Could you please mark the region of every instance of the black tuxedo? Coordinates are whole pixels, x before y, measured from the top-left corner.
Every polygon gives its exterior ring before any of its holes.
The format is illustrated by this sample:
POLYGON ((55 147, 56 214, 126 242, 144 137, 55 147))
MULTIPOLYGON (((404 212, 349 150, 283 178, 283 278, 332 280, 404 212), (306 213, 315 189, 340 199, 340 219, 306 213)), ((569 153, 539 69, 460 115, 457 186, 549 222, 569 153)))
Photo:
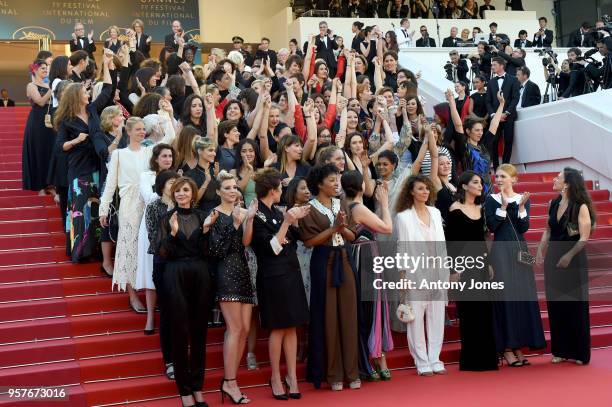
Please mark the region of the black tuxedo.
MULTIPOLYGON (((541 93, 538 85, 531 81, 527 80, 524 85, 520 85, 523 87, 523 93, 519 103, 523 109, 524 108, 541 104, 541 93)), ((520 93, 520 87, 519 90, 520 93)))
POLYGON ((524 11, 523 5, 522 4, 522 0, 507 0, 506 2, 506 6, 510 7, 513 11, 524 11))
POLYGON ((0 107, 14 107, 15 106, 15 102, 9 98, 10 99, 6 99, 6 106, 5 105, 5 99, 0 99, 0 107))
POLYGON ((141 52, 142 52, 145 57, 146 58, 150 58, 150 43, 147 42, 149 36, 145 34, 141 34, 140 37, 136 37, 137 42, 136 45, 136 49, 141 52))
POLYGON ((379 19, 380 18, 388 18, 389 16, 388 12, 389 4, 390 0, 377 0, 379 1, 372 4, 376 7, 376 11, 379 19))
POLYGON ((428 44, 430 45, 427 45, 427 41, 426 43, 423 38, 418 39, 416 42, 416 47, 428 47, 426 46, 432 47, 436 47, 436 44, 434 39, 430 37, 428 37, 428 44))
POLYGON ((525 60, 521 57, 515 58, 499 50, 498 56, 504 59, 507 63, 506 68, 506 73, 511 75, 516 76, 516 72, 519 67, 525 66, 525 60))
POLYGON ((595 46, 595 43, 592 34, 587 32, 583 34, 581 34, 580 28, 570 34, 570 37, 567 46, 568 48, 577 47, 581 47, 590 48, 595 46))
POLYGON ((268 51, 259 50, 259 48, 256 52, 255 59, 262 59, 262 62, 266 61, 269 55, 270 61, 270 67, 274 73, 277 63, 277 57, 276 52, 270 49, 268 49, 268 51))
POLYGON ((454 37, 454 38, 450 36, 443 39, 442 47, 456 47, 457 45, 460 41, 460 39, 456 37, 454 37))
POLYGON ((175 36, 174 32, 171 33, 165 36, 164 41, 165 47, 173 49, 174 53, 178 51, 178 45, 175 41, 175 36))
POLYGON ((514 42, 514 48, 528 48, 533 46, 533 43, 527 39, 523 41, 526 43, 523 46, 522 41, 523 40, 517 39, 514 42))
POLYGON ((86 51, 91 59, 94 59, 94 52, 96 51, 96 47, 93 41, 90 43, 88 37, 82 37, 75 40, 70 40, 70 52, 72 53, 79 50, 83 50, 86 51), (82 44, 80 43, 82 39, 82 44))
MULTIPOLYGON (((503 163, 509 163, 511 156, 513 139, 514 137, 514 123, 516 116, 516 108, 519 101, 520 91, 520 84, 517 78, 505 72, 501 89, 505 102, 504 112, 507 113, 507 121, 501 122, 496 134, 486 140, 483 140, 492 158, 494 168, 496 169, 499 164, 499 158, 497 152, 497 147, 500 135, 503 134, 504 142, 503 163)), ((487 91, 485 100, 489 117, 494 114, 499 106, 499 102, 497 98, 497 92, 500 90, 497 77, 495 75, 488 83, 487 91)))
POLYGON ((480 18, 482 19, 486 18, 484 16, 484 12, 487 10, 495 10, 495 7, 491 5, 487 6, 488 5, 482 5, 481 7, 480 5, 479 12, 480 18))
POLYGON ((546 29, 544 31, 544 36, 540 37, 537 31, 534 35, 533 44, 534 47, 545 48, 552 47, 553 40, 554 36, 552 30, 546 29))
POLYGON ((334 77, 337 65, 337 62, 333 52, 335 50, 338 48, 338 44, 336 43, 335 39, 329 36, 326 37, 326 42, 319 36, 315 37, 316 53, 316 59, 323 59, 326 63, 330 71, 329 74, 330 77, 334 77))

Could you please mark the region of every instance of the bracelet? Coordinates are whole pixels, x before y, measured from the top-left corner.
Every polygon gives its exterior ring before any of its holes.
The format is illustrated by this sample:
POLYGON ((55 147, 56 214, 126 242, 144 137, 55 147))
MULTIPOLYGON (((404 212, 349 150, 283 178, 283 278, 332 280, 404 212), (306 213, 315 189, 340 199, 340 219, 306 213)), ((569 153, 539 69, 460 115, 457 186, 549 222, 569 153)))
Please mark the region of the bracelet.
POLYGON ((120 142, 116 139, 110 144, 113 145, 118 145, 119 143, 120 142))
POLYGON ((311 117, 309 114, 308 116, 304 116, 304 118, 309 119, 307 118, 311 118, 311 117))

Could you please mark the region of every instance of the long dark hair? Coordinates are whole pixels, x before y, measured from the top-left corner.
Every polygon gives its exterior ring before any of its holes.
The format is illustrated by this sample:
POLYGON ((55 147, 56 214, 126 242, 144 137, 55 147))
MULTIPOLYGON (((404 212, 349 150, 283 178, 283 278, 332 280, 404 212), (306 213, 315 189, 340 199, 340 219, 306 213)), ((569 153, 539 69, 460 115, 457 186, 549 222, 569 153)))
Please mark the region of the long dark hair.
POLYGON ((68 79, 68 69, 69 57, 62 55, 60 55, 53 60, 49 69, 49 83, 52 84, 55 79, 58 78, 62 80, 68 79))
POLYGON ((202 97, 196 94, 190 94, 185 100, 182 111, 180 117, 180 121, 184 126, 191 125, 195 127, 200 130, 202 134, 206 133, 206 114, 204 101, 202 97), (194 99, 199 99, 202 105, 202 115, 200 119, 200 123, 193 123, 191 119, 191 104, 194 99))
POLYGON ((256 170, 262 166, 261 155, 260 157, 259 147, 256 141, 251 139, 245 139, 247 138, 241 140, 235 147, 236 151, 236 168, 237 176, 240 177, 240 170, 245 163, 242 158, 241 154, 241 150, 244 145, 247 144, 251 145, 255 152, 255 156, 253 166, 255 170, 256 170))
MULTIPOLYGON (((455 200, 463 204, 465 203, 465 191, 463 188, 464 185, 468 185, 471 180, 475 177, 479 177, 483 186, 483 194, 484 192, 484 181, 481 175, 471 170, 467 170, 459 177, 457 185, 457 190, 454 196, 455 200)), ((480 205, 482 201, 483 195, 475 197, 474 204, 480 205)))
POLYGON ((596 221, 596 213, 593 207, 591 198, 587 191, 582 173, 579 170, 569 167, 563 169, 564 180, 567 186, 566 194, 572 210, 570 212, 570 222, 576 224, 578 221, 579 209, 583 204, 587 206, 591 220, 591 225, 594 226, 596 221))

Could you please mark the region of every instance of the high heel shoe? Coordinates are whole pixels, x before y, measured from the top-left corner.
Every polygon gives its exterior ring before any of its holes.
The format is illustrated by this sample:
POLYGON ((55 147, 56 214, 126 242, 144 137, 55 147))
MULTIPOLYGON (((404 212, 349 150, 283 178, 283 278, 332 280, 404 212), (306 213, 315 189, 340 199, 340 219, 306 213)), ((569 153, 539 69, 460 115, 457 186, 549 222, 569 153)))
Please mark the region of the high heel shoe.
MULTIPOLYGON (((294 399, 301 399, 301 392, 293 393, 290 392, 290 390, 289 381, 287 376, 285 376, 285 382, 284 382, 287 387, 288 395, 289 398, 294 399)), ((297 379, 296 380, 297 382, 297 379)))
POLYGON ((503 364, 504 359, 505 361, 509 367, 522 367, 523 365, 521 361, 519 360, 518 359, 511 363, 508 358, 507 358, 505 353, 500 357, 502 366, 503 364))
POLYGON ((110 274, 108 273, 103 265, 101 265, 100 270, 103 275, 108 278, 112 278, 113 276, 113 275, 111 272, 110 274))
POLYGON ((144 329, 144 335, 149 336, 154 334, 155 333, 155 329, 154 328, 152 329, 144 329))
POLYGON ((195 393, 193 393, 193 395, 195 403, 195 407, 209 407, 207 402, 205 401, 197 401, 195 395, 195 393))
POLYGON ((237 400, 232 397, 230 393, 229 393, 223 389, 223 385, 226 381, 227 382, 235 381, 237 379, 229 379, 223 378, 221 381, 219 391, 220 389, 222 404, 224 404, 224 400, 226 395, 233 403, 234 404, 248 404, 249 402, 245 395, 241 394, 241 398, 237 400))
POLYGON ((277 400, 288 400, 288 397, 285 393, 279 394, 278 395, 274 393, 274 391, 272 387, 271 381, 270 379, 269 384, 270 388, 272 389, 272 393, 273 397, 277 400))

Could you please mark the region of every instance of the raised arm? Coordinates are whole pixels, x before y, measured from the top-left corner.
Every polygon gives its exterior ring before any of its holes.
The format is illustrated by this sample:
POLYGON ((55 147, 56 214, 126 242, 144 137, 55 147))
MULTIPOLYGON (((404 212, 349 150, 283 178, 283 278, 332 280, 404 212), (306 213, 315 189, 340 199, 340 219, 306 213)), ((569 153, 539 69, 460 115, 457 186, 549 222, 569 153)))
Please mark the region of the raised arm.
POLYGON ((211 138, 218 145, 218 136, 216 118, 214 105, 213 98, 211 94, 206 94, 204 98, 204 104, 206 115, 206 119, 207 137, 211 138))
POLYGON ((316 120, 314 116, 314 109, 316 108, 312 99, 308 99, 304 107, 305 116, 307 132, 307 138, 304 144, 303 151, 303 156, 308 160, 314 159, 316 153, 317 141, 317 127, 316 120))
POLYGON ((499 105, 496 112, 492 119, 489 127, 489 131, 493 134, 495 134, 496 133, 500 122, 502 118, 502 113, 504 112, 505 100, 503 94, 500 90, 497 94, 497 98, 499 102, 499 105))
POLYGON ((445 93, 446 98, 449 105, 450 112, 452 121, 456 132, 464 134, 463 124, 460 116, 457 109, 453 93, 449 88, 445 93))
POLYGON ((48 104, 51 97, 53 93, 50 87, 47 92, 42 96, 39 94, 37 86, 33 83, 29 83, 26 89, 27 97, 31 100, 36 104, 42 107, 46 106, 48 104))

